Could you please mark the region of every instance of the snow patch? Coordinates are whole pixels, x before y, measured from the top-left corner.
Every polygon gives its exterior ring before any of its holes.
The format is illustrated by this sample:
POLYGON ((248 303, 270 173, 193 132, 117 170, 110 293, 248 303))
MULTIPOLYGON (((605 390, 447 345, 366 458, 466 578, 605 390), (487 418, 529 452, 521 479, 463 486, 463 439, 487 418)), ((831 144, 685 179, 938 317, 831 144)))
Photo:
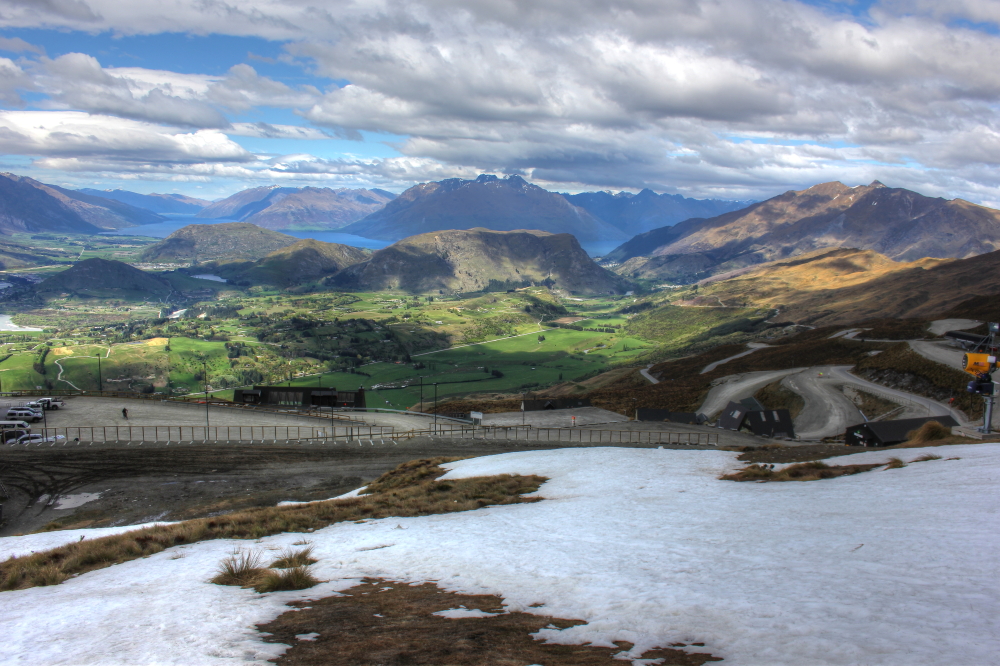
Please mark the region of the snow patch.
POLYGON ((434 615, 451 619, 477 618, 490 617, 502 614, 483 611, 479 609, 468 609, 463 606, 462 607, 435 612, 434 615))

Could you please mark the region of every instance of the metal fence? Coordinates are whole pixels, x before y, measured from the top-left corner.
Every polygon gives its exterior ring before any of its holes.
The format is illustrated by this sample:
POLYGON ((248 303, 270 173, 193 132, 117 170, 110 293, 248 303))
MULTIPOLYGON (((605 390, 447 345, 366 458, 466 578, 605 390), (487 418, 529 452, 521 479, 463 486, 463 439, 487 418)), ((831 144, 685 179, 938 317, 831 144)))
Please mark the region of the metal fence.
MULTIPOLYGON (((286 442, 306 440, 349 439, 395 436, 394 428, 387 426, 357 425, 320 427, 316 426, 235 426, 151 425, 147 426, 113 426, 32 428, 32 434, 42 435, 41 441, 24 441, 21 446, 37 446, 81 442, 226 442, 286 442)), ((7 443, 17 445, 14 440, 7 443)))
POLYGON ((709 432, 674 432, 643 430, 602 430, 583 428, 538 428, 530 426, 493 426, 475 427, 467 426, 457 427, 440 425, 435 429, 429 429, 403 432, 398 435, 407 437, 426 436, 469 438, 492 440, 527 440, 532 441, 598 444, 604 443, 611 444, 633 443, 642 444, 719 445, 719 434, 709 432))

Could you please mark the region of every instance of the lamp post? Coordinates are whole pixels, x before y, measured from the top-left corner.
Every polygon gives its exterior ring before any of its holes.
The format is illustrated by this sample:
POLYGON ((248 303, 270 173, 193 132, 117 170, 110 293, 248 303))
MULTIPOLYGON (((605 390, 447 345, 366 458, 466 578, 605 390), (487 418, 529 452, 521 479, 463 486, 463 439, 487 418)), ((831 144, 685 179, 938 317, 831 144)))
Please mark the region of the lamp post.
POLYGON ((103 383, 101 367, 101 362, 100 353, 98 349, 97 361, 98 360, 99 387, 99 391, 103 393, 103 383))
POLYGON ((522 403, 521 407, 522 415, 522 426, 526 425, 525 424, 526 401, 526 391, 522 395, 522 403))
POLYGON ((420 376, 420 402, 419 411, 422 412, 423 408, 423 378, 424 377, 420 376))
POLYGON ((206 426, 205 439, 208 440, 209 416, 209 397, 208 386, 207 365, 207 361, 203 358, 203 375, 205 391, 206 417, 206 426))
POLYGON ((437 403, 437 387, 438 385, 436 381, 434 384, 434 429, 435 435, 437 432, 437 413, 436 409, 437 403))

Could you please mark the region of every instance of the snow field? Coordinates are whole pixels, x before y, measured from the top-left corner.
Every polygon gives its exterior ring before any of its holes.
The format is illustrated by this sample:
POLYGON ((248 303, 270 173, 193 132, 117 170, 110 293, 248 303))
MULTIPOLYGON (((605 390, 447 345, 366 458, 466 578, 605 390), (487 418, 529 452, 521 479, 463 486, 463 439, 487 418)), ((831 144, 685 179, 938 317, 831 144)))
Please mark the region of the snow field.
POLYGON ((655 645, 697 641, 730 664, 758 666, 990 664, 1000 652, 1000 604, 997 523, 1000 445, 982 444, 886 452, 871 451, 835 459, 832 464, 882 462, 895 455, 907 462, 927 453, 962 459, 929 461, 824 481, 756 484, 718 481, 718 475, 742 466, 731 452, 596 448, 512 453, 449 463, 447 478, 513 473, 549 476, 539 493, 547 501, 434 516, 340 524, 306 535, 318 560, 313 574, 331 581, 307 591, 266 594, 207 584, 220 560, 236 547, 281 550, 304 536, 289 533, 252 541, 212 541, 174 548, 148 558, 89 573, 57 586, 2 593, 0 661, 6 664, 185 664, 264 663, 283 649, 261 641, 253 626, 281 614, 288 600, 327 596, 368 576, 418 583, 432 580, 451 592, 500 594, 510 609, 585 620, 588 625, 539 631, 541 637, 559 642, 611 645, 616 639, 635 643, 633 657, 655 645))

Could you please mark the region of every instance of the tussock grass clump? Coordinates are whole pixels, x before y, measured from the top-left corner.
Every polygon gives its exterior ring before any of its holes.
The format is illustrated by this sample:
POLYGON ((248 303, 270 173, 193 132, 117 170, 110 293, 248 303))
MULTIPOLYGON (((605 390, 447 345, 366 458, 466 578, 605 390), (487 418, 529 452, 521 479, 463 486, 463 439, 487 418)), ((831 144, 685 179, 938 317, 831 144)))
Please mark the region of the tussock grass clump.
POLYGON ((262 593, 280 591, 308 589, 321 582, 312 575, 307 566, 295 566, 280 571, 272 570, 267 570, 257 577, 252 585, 256 592, 262 593))
POLYGON ((525 498, 521 495, 536 491, 546 479, 539 476, 504 475, 454 480, 441 484, 435 480, 445 472, 438 465, 458 459, 441 457, 405 463, 406 473, 389 472, 373 482, 374 491, 360 497, 298 505, 257 508, 209 518, 195 519, 171 525, 161 525, 116 535, 76 542, 58 548, 0 562, 0 590, 12 590, 58 583, 70 576, 155 554, 173 546, 212 539, 254 539, 285 532, 311 532, 342 521, 419 516, 471 510, 487 506, 538 501, 542 498, 525 498))
POLYGON ((260 566, 261 556, 259 552, 250 550, 237 549, 219 563, 219 573, 209 581, 219 585, 247 586, 253 584, 266 570, 260 566))
POLYGON ((902 468, 907 465, 899 458, 893 457, 895 458, 890 458, 888 462, 885 466, 886 469, 893 469, 902 468))
POLYGON ((931 454, 926 454, 911 461, 911 463, 928 461, 939 460, 943 458, 937 455, 931 454))
POLYGON ((834 478, 869 471, 882 465, 876 464, 867 464, 832 466, 820 461, 813 461, 794 464, 777 471, 773 469, 774 465, 760 464, 752 464, 736 472, 721 476, 720 480, 741 481, 779 482, 788 481, 809 481, 834 478))
POLYGON ((939 441, 951 436, 951 428, 947 427, 936 421, 928 421, 916 429, 906 434, 908 443, 920 444, 933 441, 939 441))
POLYGON ((282 552, 280 557, 272 562, 270 568, 276 568, 287 569, 297 567, 307 566, 316 563, 316 559, 312 557, 312 548, 311 546, 298 551, 287 549, 282 552))

